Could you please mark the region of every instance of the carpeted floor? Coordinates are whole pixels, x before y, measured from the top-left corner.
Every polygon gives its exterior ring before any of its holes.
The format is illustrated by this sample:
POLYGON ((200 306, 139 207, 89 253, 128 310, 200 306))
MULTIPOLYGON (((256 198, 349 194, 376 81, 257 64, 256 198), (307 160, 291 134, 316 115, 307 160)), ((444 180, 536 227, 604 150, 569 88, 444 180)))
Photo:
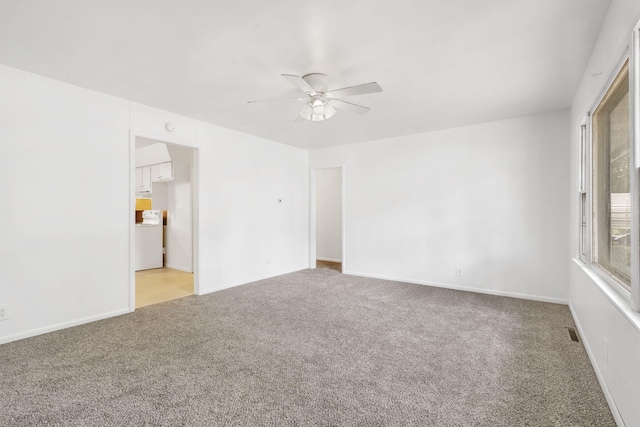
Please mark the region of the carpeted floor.
POLYGON ((349 276, 327 268, 298 272, 198 297, 192 296, 139 309, 133 313, 0 346, 0 426, 70 426, 454 426, 615 426, 614 422, 582 344, 571 340, 566 327, 575 327, 566 306, 349 276))

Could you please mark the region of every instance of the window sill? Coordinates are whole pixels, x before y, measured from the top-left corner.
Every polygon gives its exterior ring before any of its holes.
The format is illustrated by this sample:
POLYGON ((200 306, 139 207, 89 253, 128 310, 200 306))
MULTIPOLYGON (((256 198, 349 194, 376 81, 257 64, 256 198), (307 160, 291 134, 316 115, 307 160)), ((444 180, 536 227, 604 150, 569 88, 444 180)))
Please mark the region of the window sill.
POLYGON ((625 297, 610 284, 597 274, 595 270, 586 266, 583 262, 576 258, 572 258, 574 262, 578 265, 593 282, 596 286, 622 315, 633 325, 638 332, 640 332, 640 313, 633 311, 630 305, 630 297, 625 297))

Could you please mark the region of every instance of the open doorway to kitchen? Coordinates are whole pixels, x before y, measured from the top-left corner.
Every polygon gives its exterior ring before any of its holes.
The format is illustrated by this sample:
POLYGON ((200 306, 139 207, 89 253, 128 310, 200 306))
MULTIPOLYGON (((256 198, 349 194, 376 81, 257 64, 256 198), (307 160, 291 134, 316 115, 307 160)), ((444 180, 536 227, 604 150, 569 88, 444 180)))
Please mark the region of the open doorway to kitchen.
POLYGON ((311 170, 311 209, 310 268, 321 268, 333 270, 340 272, 344 271, 344 201, 343 188, 344 166, 320 168, 311 170))
POLYGON ((198 292, 197 253, 197 172, 198 150, 194 148, 135 134, 133 144, 133 194, 131 250, 132 286, 130 308, 138 308, 194 294, 198 292))

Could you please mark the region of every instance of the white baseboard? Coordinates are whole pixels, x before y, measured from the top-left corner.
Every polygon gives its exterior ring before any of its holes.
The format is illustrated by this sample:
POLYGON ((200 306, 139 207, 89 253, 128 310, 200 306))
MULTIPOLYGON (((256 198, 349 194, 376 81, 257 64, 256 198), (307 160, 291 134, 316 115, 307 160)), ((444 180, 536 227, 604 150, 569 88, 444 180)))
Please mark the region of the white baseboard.
POLYGON ((97 315, 60 323, 30 330, 2 337, 0 337, 0 344, 6 343, 32 337, 39 335, 89 323, 108 318, 130 313, 131 311, 128 307, 126 308, 97 315))
POLYGON ((251 278, 253 279, 244 280, 227 284, 222 285, 214 288, 200 289, 198 295, 203 295, 219 291, 226 289, 251 283, 258 281, 275 277, 303 270, 308 270, 308 265, 303 267, 297 268, 289 270, 266 276, 251 278))
POLYGON ((334 262, 341 263, 342 261, 342 259, 330 258, 320 257, 316 257, 316 260, 323 261, 334 262))
POLYGON ((193 270, 190 268, 178 265, 166 263, 165 262, 164 267, 177 270, 183 271, 189 273, 193 273, 193 270))
POLYGON ((343 274, 366 277, 394 281, 430 286, 477 293, 516 298, 530 300, 560 304, 565 305, 569 304, 568 300, 564 299, 526 294, 504 291, 478 288, 435 282, 404 278, 364 273, 352 271, 343 271, 343 274))
POLYGON ((588 341, 586 340, 586 336, 571 303, 569 303, 569 307, 572 317, 577 328, 583 345, 586 350, 590 361, 595 373, 613 416, 618 426, 624 427, 625 425, 613 398, 605 382, 604 377, 599 368, 588 341))

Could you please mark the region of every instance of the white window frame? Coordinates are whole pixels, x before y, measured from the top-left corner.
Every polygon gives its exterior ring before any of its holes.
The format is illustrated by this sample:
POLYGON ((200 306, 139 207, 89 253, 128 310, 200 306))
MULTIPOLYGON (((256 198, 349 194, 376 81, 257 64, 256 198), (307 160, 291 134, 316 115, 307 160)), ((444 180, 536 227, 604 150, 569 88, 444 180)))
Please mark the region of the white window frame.
POLYGON ((630 49, 627 55, 621 60, 588 114, 586 119, 580 123, 579 134, 579 163, 578 214, 579 240, 578 255, 581 260, 596 273, 599 277, 630 302, 630 306, 633 311, 640 312, 640 21, 632 31, 630 49), (592 197, 593 192, 592 183, 593 169, 592 152, 593 148, 592 133, 592 113, 600 104, 627 60, 629 60, 630 134, 630 176, 631 220, 631 282, 630 291, 613 279, 609 273, 592 262, 593 243, 592 238, 593 227, 592 220, 593 204, 592 197), (588 209, 586 233, 582 237, 582 205, 582 192, 586 192, 586 209, 588 209), (586 243, 587 250, 583 253, 581 244, 583 238, 589 239, 586 243), (582 135, 585 130, 587 135, 582 135))
POLYGON ((590 244, 591 228, 590 224, 591 218, 590 184, 591 171, 590 150, 591 145, 589 137, 590 131, 588 116, 580 123, 578 139, 579 142, 578 151, 579 158, 578 179, 578 258, 585 264, 590 265, 591 259, 590 257, 591 253, 590 244))
POLYGON ((630 135, 631 143, 630 148, 631 210, 631 296, 631 309, 640 313, 640 196, 640 82, 640 22, 637 23, 632 33, 629 64, 630 90, 630 135))
MULTIPOLYGON (((588 221, 589 247, 589 255, 588 264, 599 277, 603 280, 611 287, 629 301, 631 298, 631 292, 617 280, 611 273, 594 262, 594 247, 595 242, 593 238, 594 227, 593 220, 593 212, 594 208, 593 201, 593 170, 594 166, 593 159, 593 113, 599 106, 628 60, 631 66, 631 56, 628 51, 618 64, 608 80, 601 93, 596 100, 588 114, 588 124, 587 129, 588 135, 587 142, 588 140, 587 149, 589 154, 588 171, 588 201, 589 217, 588 221)), ((630 151, 630 159, 633 159, 633 155, 630 151)), ((632 249, 631 255, 632 261, 634 256, 632 249)), ((630 240, 632 241, 637 240, 637 236, 630 240)), ((636 235, 632 229, 632 237, 636 235)), ((630 274, 633 278, 633 269, 630 274)), ((632 210, 634 212, 632 199, 632 210)), ((633 183, 633 178, 631 175, 631 180, 633 183)), ((629 191, 634 192, 633 188, 629 191)), ((632 219, 632 226, 633 228, 633 217, 632 219)), ((631 67, 629 71, 631 74, 631 67)))

